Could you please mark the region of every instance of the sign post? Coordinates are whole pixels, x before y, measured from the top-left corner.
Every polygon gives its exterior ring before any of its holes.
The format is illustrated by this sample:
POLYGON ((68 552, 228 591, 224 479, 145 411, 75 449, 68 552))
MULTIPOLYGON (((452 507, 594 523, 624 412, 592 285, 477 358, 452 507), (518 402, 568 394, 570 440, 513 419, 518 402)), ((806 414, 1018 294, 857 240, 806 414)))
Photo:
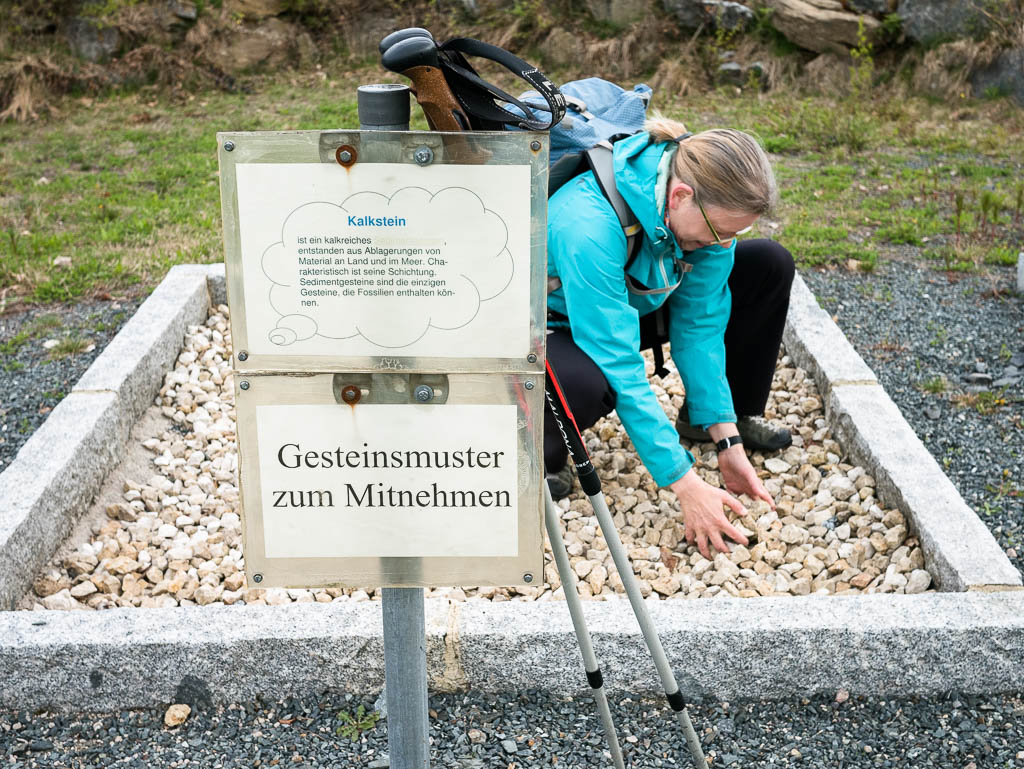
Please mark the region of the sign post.
POLYGON ((407 131, 408 91, 403 85, 360 88, 360 130, 219 133, 228 292, 231 316, 245 567, 250 584, 262 587, 381 587, 391 766, 423 768, 429 764, 423 587, 539 584, 543 574, 543 418, 546 270, 547 136, 522 132, 435 133, 407 131), (404 99, 404 118, 388 106, 404 99))
MULTIPOLYGON (((388 740, 390 765, 392 769, 429 769, 429 733, 426 658, 424 588, 383 587, 381 596, 383 640, 385 657, 385 699, 388 716, 388 740)), ((371 86, 361 86, 358 91, 360 130, 409 130, 410 91, 406 86, 371 86)), ((433 394, 425 389, 420 392, 425 396, 433 394)))

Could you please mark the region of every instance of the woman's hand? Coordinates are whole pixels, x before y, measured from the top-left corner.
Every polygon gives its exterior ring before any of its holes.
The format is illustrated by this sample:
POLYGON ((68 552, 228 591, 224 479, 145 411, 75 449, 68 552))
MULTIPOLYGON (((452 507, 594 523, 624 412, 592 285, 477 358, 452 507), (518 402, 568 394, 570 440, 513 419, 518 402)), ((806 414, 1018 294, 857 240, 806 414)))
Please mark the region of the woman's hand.
POLYGON ((743 494, 766 501, 772 510, 777 509, 774 501, 757 475, 746 454, 742 445, 734 445, 718 454, 719 471, 725 486, 728 491, 736 495, 743 494))
POLYGON ((712 559, 708 544, 709 540, 719 552, 728 552, 728 548, 722 538, 723 534, 740 544, 747 545, 748 539, 729 522, 723 510, 723 505, 727 505, 739 515, 745 515, 746 511, 741 502, 725 491, 709 485, 698 476, 692 467, 684 476, 669 486, 678 497, 683 515, 686 540, 691 544, 696 542, 699 551, 705 558, 712 559))

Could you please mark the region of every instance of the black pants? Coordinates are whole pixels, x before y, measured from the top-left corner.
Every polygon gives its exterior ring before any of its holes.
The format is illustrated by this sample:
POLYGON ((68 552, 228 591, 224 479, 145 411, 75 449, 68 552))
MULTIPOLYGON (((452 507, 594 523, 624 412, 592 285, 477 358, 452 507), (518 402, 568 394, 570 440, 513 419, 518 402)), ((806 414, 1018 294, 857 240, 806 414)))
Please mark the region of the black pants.
MULTIPOLYGON (((792 257, 787 249, 773 240, 755 239, 737 242, 734 267, 729 279, 732 302, 730 318, 725 332, 726 374, 731 390, 734 408, 738 416, 763 415, 768 398, 788 309, 789 295, 795 269, 792 257)), ((586 429, 615 408, 616 397, 598 366, 575 344, 568 330, 561 329, 547 335, 547 357, 559 380, 580 430, 586 429)), ((562 437, 551 419, 546 419, 544 441, 545 464, 549 472, 559 471, 565 464, 567 453, 562 437)), ((641 318, 641 349, 655 348, 668 341, 667 318, 658 323, 657 312, 641 318)))

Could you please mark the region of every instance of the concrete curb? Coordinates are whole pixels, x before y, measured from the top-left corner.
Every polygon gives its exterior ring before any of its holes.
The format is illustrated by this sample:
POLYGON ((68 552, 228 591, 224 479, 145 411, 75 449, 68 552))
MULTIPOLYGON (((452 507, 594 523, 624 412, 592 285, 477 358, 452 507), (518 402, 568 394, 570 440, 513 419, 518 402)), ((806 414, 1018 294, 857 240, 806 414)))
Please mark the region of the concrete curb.
POLYGON ((61 401, 0 477, 0 610, 11 610, 29 587, 33 575, 43 568, 95 496, 108 472, 121 461, 130 427, 149 406, 180 349, 186 326, 204 320, 212 295, 207 284, 219 276, 223 286, 223 266, 182 265, 173 268, 80 379, 69 395, 61 401))
MULTIPOLYGON (((928 454, 870 371, 798 276, 784 342, 795 361, 816 378, 839 442, 874 474, 886 503, 900 505, 923 540, 932 572, 943 589, 970 592, 785 599, 651 602, 650 609, 685 694, 690 700, 783 698, 838 690, 883 697, 959 690, 970 693, 1020 690, 1024 684, 1024 592, 1012 590, 1022 580, 987 531, 928 454)), ((0 612, 0 706, 12 708, 117 709, 164 704, 184 696, 217 702, 320 692, 329 687, 361 692, 378 690, 384 680, 379 603, 346 603, 70 612, 0 612)), ((19 598, 65 534, 119 454, 138 403, 145 408, 177 353, 185 323, 196 323, 211 302, 225 302, 223 266, 178 268, 173 280, 206 288, 176 292, 181 331, 160 313, 145 321, 160 328, 112 349, 135 355, 131 366, 120 359, 89 375, 53 414, 0 479, 0 596, 8 606, 19 598), (105 451, 88 477, 59 492, 65 504, 42 503, 46 490, 88 454, 105 451), (80 413, 93 414, 84 430, 80 413)), ((427 601, 427 645, 432 689, 472 688, 493 691, 534 687, 574 693, 587 689, 568 613, 561 602, 507 603, 427 601)), ((660 687, 627 602, 588 602, 584 608, 610 689, 656 694, 660 687)), ((162 294, 157 304, 169 313, 175 303, 162 294)))
MULTIPOLYGON (((249 701, 258 695, 314 695, 328 689, 363 692, 380 690, 384 676, 380 603, 296 604, 279 607, 249 606, 79 612, 7 612, 0 617, 0 707, 115 710, 170 703, 181 690, 214 702, 249 701)), ((830 693, 842 688, 856 694, 884 697, 939 694, 953 689, 967 693, 1019 691, 1024 685, 1024 591, 990 593, 816 597, 754 600, 682 600, 653 603, 649 607, 685 697, 691 701, 736 701, 830 693)), ((535 688, 576 693, 587 688, 567 609, 562 603, 451 603, 427 601, 427 651, 432 691, 472 688, 491 692, 535 688)), ((660 683, 627 602, 586 602, 584 609, 608 688, 656 695, 660 683)))

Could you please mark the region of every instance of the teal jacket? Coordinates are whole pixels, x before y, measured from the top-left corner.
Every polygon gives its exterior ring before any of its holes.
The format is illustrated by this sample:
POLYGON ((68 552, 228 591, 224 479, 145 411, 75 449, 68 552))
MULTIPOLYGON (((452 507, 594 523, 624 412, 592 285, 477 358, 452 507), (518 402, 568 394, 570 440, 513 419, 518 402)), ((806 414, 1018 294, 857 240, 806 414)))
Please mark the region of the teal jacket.
POLYGON ((664 208, 657 204, 658 166, 664 152, 674 149, 670 143, 651 144, 645 132, 614 144, 614 165, 618 190, 637 217, 643 230, 641 251, 627 272, 635 281, 629 286, 625 278, 626 238, 613 210, 590 171, 572 179, 550 198, 548 212, 548 275, 558 277, 562 285, 548 296, 549 308, 567 317, 574 342, 599 366, 617 397, 616 410, 641 459, 657 483, 664 487, 679 479, 693 464, 693 456, 681 446, 675 430, 649 385, 639 348, 639 318, 668 302, 671 355, 682 377, 691 423, 702 426, 736 420, 725 372, 724 332, 732 309, 728 283, 736 247, 711 246, 683 253, 664 224, 664 208), (653 292, 641 293, 643 286, 653 292))

